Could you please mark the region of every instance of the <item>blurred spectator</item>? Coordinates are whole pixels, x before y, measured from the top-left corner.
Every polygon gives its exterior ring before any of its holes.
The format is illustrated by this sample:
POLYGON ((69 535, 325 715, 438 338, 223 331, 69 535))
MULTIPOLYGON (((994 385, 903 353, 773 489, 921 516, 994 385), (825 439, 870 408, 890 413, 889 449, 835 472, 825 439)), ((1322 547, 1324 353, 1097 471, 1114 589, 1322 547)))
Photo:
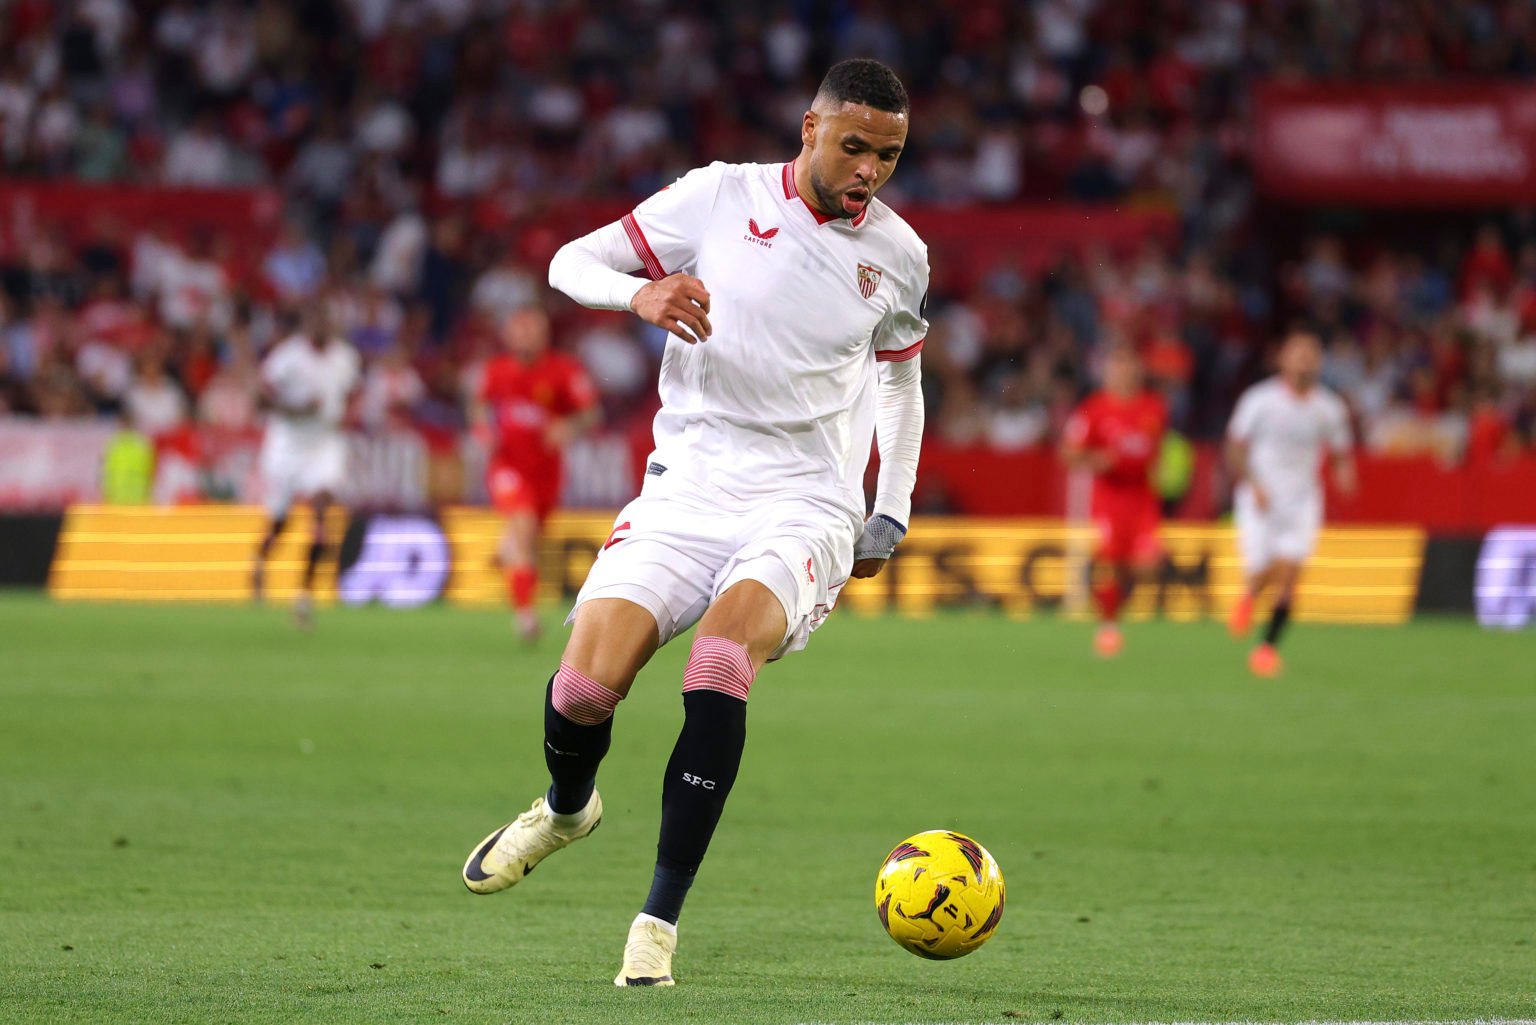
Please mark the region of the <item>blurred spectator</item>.
POLYGON ((357 417, 365 429, 376 431, 411 426, 413 408, 425 398, 425 385, 400 348, 395 346, 384 351, 367 369, 357 401, 357 417))
POLYGON ((21 415, 33 412, 25 379, 16 369, 8 346, 0 343, 0 415, 21 415))
POLYGON ((100 182, 115 181, 126 177, 129 170, 127 140, 121 129, 113 122, 111 109, 103 101, 94 104, 71 141, 74 155, 73 173, 83 180, 100 182))
POLYGON ((125 505, 141 505, 150 502, 154 480, 155 452, 151 439, 135 428, 124 418, 119 423, 120 428, 109 440, 103 454, 102 477, 102 499, 106 504, 125 505))
POLYGON ((187 401, 181 390, 166 373, 162 358, 151 352, 145 352, 137 359, 135 376, 124 396, 123 405, 129 422, 135 430, 150 437, 161 435, 181 426, 187 417, 187 401))
POLYGON ((221 331, 229 325, 232 314, 232 288, 227 274, 215 256, 216 239, 210 232, 198 232, 185 249, 174 245, 153 253, 152 258, 157 261, 157 275, 149 281, 150 291, 158 298, 158 312, 163 324, 175 329, 189 329, 203 322, 221 331))
POLYGON ((317 129, 300 150, 287 172, 287 180, 293 194, 298 198, 316 202, 328 217, 339 207, 349 187, 357 161, 356 155, 342 133, 336 117, 329 115, 322 118, 317 129))
POLYGON ((1025 374, 1015 373, 1007 376, 1000 384, 998 401, 986 427, 985 439, 992 447, 1004 451, 1023 449, 1045 442, 1048 436, 1049 418, 1039 395, 1034 392, 1025 374))
POLYGON ((476 280, 471 293, 471 303, 498 324, 515 310, 533 303, 537 299, 539 285, 534 277, 522 264, 512 246, 508 245, 503 249, 500 259, 481 273, 476 280))
POLYGON ((256 427, 258 420, 257 396, 260 391, 256 364, 248 349, 239 351, 209 379, 197 399, 197 420, 204 425, 230 431, 243 431, 256 427))
POLYGON ((297 223, 288 220, 284 225, 276 242, 265 258, 263 272, 267 284, 282 304, 291 307, 314 296, 324 282, 326 274, 326 263, 318 245, 310 239, 297 223))
POLYGON ((164 160, 163 178, 167 184, 211 187, 235 184, 235 157, 211 112, 204 112, 172 138, 164 160))

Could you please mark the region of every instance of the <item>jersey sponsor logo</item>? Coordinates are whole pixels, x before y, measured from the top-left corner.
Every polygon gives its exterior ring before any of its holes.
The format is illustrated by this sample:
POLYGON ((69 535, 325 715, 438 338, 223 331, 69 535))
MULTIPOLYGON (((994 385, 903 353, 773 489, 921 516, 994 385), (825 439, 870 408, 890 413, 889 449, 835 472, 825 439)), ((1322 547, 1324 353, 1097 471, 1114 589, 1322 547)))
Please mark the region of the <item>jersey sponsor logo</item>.
POLYGON ((857 266, 857 282, 860 293, 866 299, 870 299, 878 288, 882 277, 882 271, 871 265, 860 263, 857 266))
POLYGON ((651 461, 648 465, 646 472, 646 476, 659 476, 665 473, 668 468, 659 462, 651 461))
POLYGON ((772 227, 765 230, 761 229, 755 219, 749 218, 748 224, 749 234, 743 236, 743 240, 768 248, 772 247, 771 241, 780 231, 780 227, 772 227))

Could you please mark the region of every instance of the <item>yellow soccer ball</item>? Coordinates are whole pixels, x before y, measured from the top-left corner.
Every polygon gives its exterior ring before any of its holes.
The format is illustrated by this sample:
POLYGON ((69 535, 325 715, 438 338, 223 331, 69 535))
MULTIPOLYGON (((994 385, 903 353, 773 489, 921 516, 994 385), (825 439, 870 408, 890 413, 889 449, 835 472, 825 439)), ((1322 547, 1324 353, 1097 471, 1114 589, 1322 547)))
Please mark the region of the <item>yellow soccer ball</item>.
POLYGON ((882 925, 894 941, 912 953, 928 959, 945 960, 961 957, 979 948, 995 933, 1004 912, 1005 888, 1002 874, 994 858, 977 841, 956 832, 939 830, 919 833, 902 842, 886 857, 875 883, 875 906, 882 925))

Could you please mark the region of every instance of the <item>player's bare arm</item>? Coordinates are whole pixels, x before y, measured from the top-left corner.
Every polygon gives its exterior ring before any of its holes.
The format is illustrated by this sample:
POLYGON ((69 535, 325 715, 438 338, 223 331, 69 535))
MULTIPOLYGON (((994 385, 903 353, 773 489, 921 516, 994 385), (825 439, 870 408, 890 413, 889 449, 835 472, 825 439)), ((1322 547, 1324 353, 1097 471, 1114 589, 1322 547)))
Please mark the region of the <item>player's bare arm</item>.
POLYGON ((1114 455, 1110 450, 1102 448, 1092 448, 1085 446, 1069 436, 1063 442, 1061 449, 1061 458, 1069 467, 1086 469, 1094 473, 1103 473, 1113 465, 1114 455))
POLYGON ((491 411, 485 402, 477 398, 470 398, 468 405, 468 413, 467 417, 471 433, 483 443, 490 444, 492 440, 493 426, 491 411))
POLYGON ((702 281, 690 275, 676 273, 640 287, 630 302, 631 309, 643 320, 663 329, 690 344, 706 340, 713 331, 708 318, 710 307, 710 296, 702 281))
POLYGON ((1351 453, 1346 452, 1335 455, 1332 466, 1334 484, 1340 493, 1346 497, 1352 497, 1358 492, 1358 474, 1356 461, 1351 453))
POLYGON ((263 383, 259 392, 259 406, 289 416, 310 416, 318 412, 320 404, 317 397, 301 402, 285 400, 271 385, 263 383))
POLYGON ((1226 452, 1227 463, 1234 487, 1247 481, 1257 507, 1262 513, 1269 509, 1269 497, 1260 484, 1249 473, 1248 443, 1232 437, 1227 443, 1226 452))
POLYGON ((563 417, 552 418, 545 432, 545 443, 552 448, 562 448, 577 438, 584 436, 597 428, 602 423, 602 414, 600 409, 594 406, 563 417))

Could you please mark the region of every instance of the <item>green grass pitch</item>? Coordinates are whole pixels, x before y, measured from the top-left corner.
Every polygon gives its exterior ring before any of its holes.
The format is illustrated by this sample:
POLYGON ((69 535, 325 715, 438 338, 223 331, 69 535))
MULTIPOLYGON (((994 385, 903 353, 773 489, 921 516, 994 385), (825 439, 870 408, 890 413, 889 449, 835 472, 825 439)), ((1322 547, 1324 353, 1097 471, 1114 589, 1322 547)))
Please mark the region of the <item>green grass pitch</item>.
POLYGON ((1433 621, 1398 629, 1295 627, 1281 682, 1248 679, 1240 650, 1216 626, 1132 625, 1121 661, 1095 662, 1086 625, 952 614, 918 622, 835 616, 806 652, 764 671, 753 694, 744 770, 682 922, 677 989, 618 991, 611 984, 626 929, 648 884, 659 812, 659 777, 680 721, 679 681, 686 643, 664 650, 619 710, 614 750, 599 780, 608 810, 603 827, 508 894, 476 898, 457 879, 468 848, 541 792, 540 699, 562 632, 531 653, 514 642, 505 616, 446 609, 323 611, 313 635, 296 634, 277 609, 65 606, 17 595, 0 598, 0 1022, 624 1023, 1421 1020, 1536 1017, 1536 636, 1484 634, 1469 623, 1433 621), (940 826, 973 833, 1001 862, 1011 897, 997 937, 964 961, 928 964, 901 951, 881 933, 870 896, 879 859, 907 833, 940 826))

